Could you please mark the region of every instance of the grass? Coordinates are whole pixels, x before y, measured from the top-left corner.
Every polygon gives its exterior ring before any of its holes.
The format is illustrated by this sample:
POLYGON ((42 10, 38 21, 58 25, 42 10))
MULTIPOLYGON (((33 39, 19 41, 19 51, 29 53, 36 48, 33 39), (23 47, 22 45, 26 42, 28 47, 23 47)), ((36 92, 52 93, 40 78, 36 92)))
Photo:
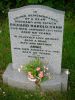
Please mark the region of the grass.
POLYGON ((75 19, 71 20, 66 20, 65 22, 64 37, 63 47, 62 62, 62 67, 64 68, 68 68, 70 71, 68 86, 68 91, 66 92, 54 92, 50 91, 43 94, 45 95, 39 95, 41 94, 37 91, 32 92, 30 91, 24 90, 13 88, 5 84, 3 84, 2 79, 2 75, 7 66, 10 62, 12 62, 11 58, 10 41, 9 31, 8 24, 8 20, 6 19, 4 20, 0 20, 0 100, 75 100, 75 19))

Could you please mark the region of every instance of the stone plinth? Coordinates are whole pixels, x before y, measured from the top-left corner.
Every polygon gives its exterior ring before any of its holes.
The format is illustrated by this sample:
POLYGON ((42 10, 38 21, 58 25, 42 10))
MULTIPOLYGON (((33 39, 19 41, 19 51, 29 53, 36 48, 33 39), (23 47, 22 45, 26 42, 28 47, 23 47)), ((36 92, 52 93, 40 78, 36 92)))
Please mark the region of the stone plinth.
MULTIPOLYGON (((6 83, 11 86, 23 89, 31 90, 35 90, 36 88, 36 86, 34 82, 29 81, 29 80, 26 75, 22 72, 18 72, 18 70, 14 70, 12 66, 12 64, 9 64, 6 70, 3 75, 3 82, 6 83)), ((62 69, 62 70, 61 74, 54 74, 52 79, 50 80, 44 81, 46 82, 41 83, 41 86, 44 91, 49 90, 53 90, 57 91, 60 90, 58 91, 64 90, 62 91, 67 90, 68 75, 64 72, 66 71, 62 69)))

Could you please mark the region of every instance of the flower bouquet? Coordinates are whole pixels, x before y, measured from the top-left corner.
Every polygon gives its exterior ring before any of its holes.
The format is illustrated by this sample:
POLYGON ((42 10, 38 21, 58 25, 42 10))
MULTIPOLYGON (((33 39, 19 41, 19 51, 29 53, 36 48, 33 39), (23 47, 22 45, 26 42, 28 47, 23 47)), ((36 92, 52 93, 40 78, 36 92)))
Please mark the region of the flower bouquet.
POLYGON ((40 82, 42 82, 48 80, 49 78, 48 68, 45 66, 39 58, 37 58, 34 60, 29 62, 28 64, 24 65, 23 66, 22 70, 26 73, 29 80, 31 81, 35 81, 35 83, 40 82))

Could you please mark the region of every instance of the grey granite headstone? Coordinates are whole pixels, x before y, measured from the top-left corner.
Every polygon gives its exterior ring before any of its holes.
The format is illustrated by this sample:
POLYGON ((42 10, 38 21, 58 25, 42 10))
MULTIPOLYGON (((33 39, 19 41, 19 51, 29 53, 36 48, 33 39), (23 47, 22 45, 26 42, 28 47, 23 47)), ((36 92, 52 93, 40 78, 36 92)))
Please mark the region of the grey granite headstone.
POLYGON ((43 89, 47 90, 45 89, 61 90, 61 86, 62 87, 66 90, 67 89, 67 85, 68 75, 64 73, 64 71, 61 72, 61 67, 62 51, 63 37, 64 19, 64 12, 51 8, 45 6, 37 5, 29 5, 31 6, 27 6, 15 9, 10 10, 8 14, 9 18, 9 22, 10 36, 11 43, 12 59, 12 64, 10 64, 6 70, 3 75, 3 81, 7 83, 12 86, 23 88, 31 88, 29 89, 35 88, 35 84, 34 86, 32 81, 32 84, 27 78, 23 72, 21 72, 19 73, 17 69, 23 64, 25 64, 29 62, 31 60, 37 57, 41 57, 39 58, 42 59, 43 62, 46 61, 48 62, 48 67, 49 69, 53 74, 54 75, 52 80, 49 80, 41 84, 43 88, 43 89), (65 76, 67 77, 62 77, 65 76), (62 84, 63 83, 63 87, 62 84), (63 79, 63 82, 62 81, 63 79))
POLYGON ((53 72, 59 74, 61 71, 61 67, 62 49, 63 34, 64 20, 64 13, 63 11, 59 11, 54 9, 42 6, 26 6, 28 7, 19 8, 21 9, 10 10, 8 14, 9 16, 9 21, 10 33, 11 45, 12 55, 13 67, 14 69, 18 69, 21 65, 26 63, 32 59, 38 56, 39 57, 44 60, 49 62, 49 69, 53 72))

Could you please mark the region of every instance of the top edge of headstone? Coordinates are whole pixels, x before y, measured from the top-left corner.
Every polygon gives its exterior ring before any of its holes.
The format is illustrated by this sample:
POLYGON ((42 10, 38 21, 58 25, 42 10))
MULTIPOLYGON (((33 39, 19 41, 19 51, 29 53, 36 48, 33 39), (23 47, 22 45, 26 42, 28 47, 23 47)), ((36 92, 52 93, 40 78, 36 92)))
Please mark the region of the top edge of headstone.
POLYGON ((65 14, 65 11, 58 10, 47 6, 41 5, 26 5, 28 6, 19 7, 21 8, 10 9, 9 12, 12 12, 20 10, 26 8, 40 8, 44 9, 51 10, 58 13, 65 14))

